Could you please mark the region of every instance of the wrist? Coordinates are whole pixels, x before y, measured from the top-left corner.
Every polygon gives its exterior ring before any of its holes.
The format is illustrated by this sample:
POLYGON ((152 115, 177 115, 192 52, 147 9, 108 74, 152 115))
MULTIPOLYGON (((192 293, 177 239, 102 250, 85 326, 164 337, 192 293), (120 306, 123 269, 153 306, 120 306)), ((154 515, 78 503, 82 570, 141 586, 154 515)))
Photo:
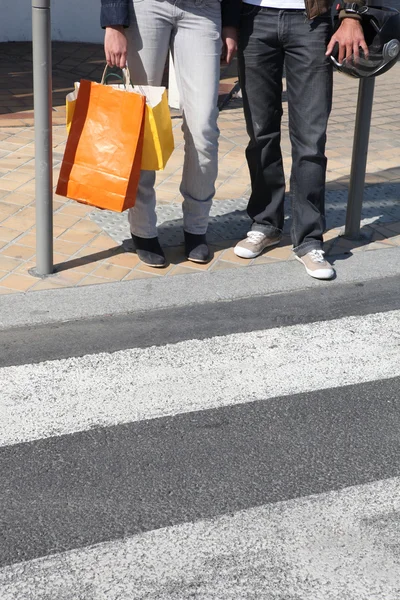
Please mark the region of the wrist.
POLYGON ((222 28, 222 32, 224 36, 235 37, 237 37, 237 28, 233 26, 225 26, 222 28))
POLYGON ((124 26, 122 25, 110 25, 106 27, 106 30, 114 30, 119 32, 124 33, 124 26))
POLYGON ((346 26, 353 27, 361 27, 361 23, 360 20, 351 16, 344 16, 341 20, 342 25, 345 24, 346 26))
POLYGON ((233 27, 232 25, 224 25, 224 27, 222 29, 223 32, 235 35, 237 34, 237 27, 233 27))

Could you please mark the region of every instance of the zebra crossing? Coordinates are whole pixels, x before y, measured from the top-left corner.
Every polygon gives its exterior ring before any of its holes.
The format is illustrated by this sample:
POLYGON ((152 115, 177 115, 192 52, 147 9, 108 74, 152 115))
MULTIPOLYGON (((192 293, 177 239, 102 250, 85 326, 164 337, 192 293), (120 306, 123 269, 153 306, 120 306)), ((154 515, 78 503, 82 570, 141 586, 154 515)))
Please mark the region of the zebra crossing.
POLYGON ((35 331, 22 329, 3 336, 9 346, 0 369, 1 411, 0 436, 0 600, 134 600, 138 599, 297 600, 398 600, 400 593, 400 307, 394 281, 379 281, 383 303, 368 304, 367 295, 352 297, 348 290, 331 289, 326 297, 314 289, 305 291, 303 317, 288 319, 286 311, 294 295, 253 301, 254 312, 240 313, 235 302, 211 306, 173 309, 152 316, 157 324, 165 322, 165 330, 154 336, 155 344, 124 341, 126 347, 117 349, 112 338, 133 320, 128 314, 117 326, 110 320, 109 334, 101 344, 95 336, 91 349, 85 322, 78 324, 86 341, 85 352, 64 353, 72 323, 57 328, 59 350, 51 361, 44 346, 36 343, 37 359, 26 362, 12 352, 12 340, 34 341, 35 331), (313 319, 311 308, 322 302, 325 314, 313 319), (272 311, 282 311, 282 320, 268 320, 268 306, 272 311), (195 324, 185 333, 197 309, 195 324))

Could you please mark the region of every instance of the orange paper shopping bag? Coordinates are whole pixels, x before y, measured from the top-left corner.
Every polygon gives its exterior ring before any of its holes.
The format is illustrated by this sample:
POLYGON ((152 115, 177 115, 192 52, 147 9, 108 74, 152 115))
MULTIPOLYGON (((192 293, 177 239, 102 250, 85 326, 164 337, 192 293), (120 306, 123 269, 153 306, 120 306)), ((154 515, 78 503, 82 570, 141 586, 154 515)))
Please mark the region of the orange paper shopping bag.
POLYGON ((140 173, 144 131, 144 119, 146 98, 142 95, 88 81, 81 80, 78 96, 58 182, 56 193, 99 208, 120 212, 134 206, 140 173))

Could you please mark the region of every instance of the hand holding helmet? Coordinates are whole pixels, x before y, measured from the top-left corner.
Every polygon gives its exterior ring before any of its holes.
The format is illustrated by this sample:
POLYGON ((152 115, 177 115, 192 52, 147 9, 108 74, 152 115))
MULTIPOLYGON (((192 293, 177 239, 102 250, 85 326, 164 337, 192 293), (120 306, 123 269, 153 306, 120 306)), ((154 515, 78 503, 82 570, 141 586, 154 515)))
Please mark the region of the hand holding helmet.
POLYGON ((400 55, 400 13, 396 10, 391 8, 378 6, 360 6, 353 3, 348 10, 358 16, 359 20, 347 18, 340 20, 338 15, 336 19, 335 32, 328 46, 327 55, 330 55, 332 62, 337 70, 350 76, 357 78, 373 77, 384 73, 396 63, 400 55), (348 34, 343 29, 349 21, 357 22, 356 26, 352 26, 348 34), (356 34, 357 29, 362 32, 362 39, 356 34))
POLYGON ((330 57, 337 43, 338 47, 337 49, 338 57, 338 62, 341 63, 347 58, 353 56, 357 60, 360 55, 360 47, 364 53, 365 58, 368 58, 368 47, 365 40, 363 30, 360 21, 352 18, 343 19, 333 35, 328 45, 326 55, 330 57))

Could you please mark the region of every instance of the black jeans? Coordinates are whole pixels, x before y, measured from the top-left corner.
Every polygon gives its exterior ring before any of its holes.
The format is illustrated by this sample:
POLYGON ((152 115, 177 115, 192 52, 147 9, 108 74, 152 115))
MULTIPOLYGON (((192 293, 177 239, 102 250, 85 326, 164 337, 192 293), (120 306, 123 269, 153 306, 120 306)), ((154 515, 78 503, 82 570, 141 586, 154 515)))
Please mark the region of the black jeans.
POLYGON ((252 190, 247 212, 253 221, 252 229, 268 233, 282 232, 284 216, 285 181, 280 143, 281 139, 282 89, 283 66, 285 65, 289 116, 289 129, 292 151, 291 193, 292 197, 292 226, 291 233, 294 250, 300 257, 313 249, 321 249, 325 227, 324 205, 326 168, 327 161, 325 155, 326 130, 332 102, 332 68, 325 54, 327 44, 332 34, 332 25, 330 12, 310 21, 302 10, 283 10, 243 4, 242 9, 238 56, 240 85, 242 90, 245 116, 250 141, 246 153, 251 178, 252 190))

